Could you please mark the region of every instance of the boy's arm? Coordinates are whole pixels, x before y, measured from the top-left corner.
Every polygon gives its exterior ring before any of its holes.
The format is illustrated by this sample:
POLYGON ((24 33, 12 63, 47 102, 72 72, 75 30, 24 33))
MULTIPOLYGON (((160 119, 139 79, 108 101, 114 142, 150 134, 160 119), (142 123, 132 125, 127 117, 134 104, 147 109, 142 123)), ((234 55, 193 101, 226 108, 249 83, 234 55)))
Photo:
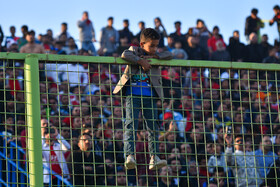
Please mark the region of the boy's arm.
POLYGON ((141 65, 144 71, 146 72, 151 69, 151 66, 149 62, 151 62, 151 60, 147 60, 148 57, 153 58, 165 60, 171 60, 173 57, 171 52, 167 51, 160 53, 156 53, 153 57, 147 56, 143 56, 143 58, 140 57, 140 55, 142 55, 138 50, 138 48, 136 47, 131 46, 130 48, 126 50, 122 53, 121 58, 122 58, 130 62, 135 65, 141 65))
POLYGON ((169 60, 173 59, 172 53, 168 51, 163 51, 165 52, 157 53, 156 52, 156 57, 157 55, 158 59, 165 60, 169 60))
POLYGON ((137 50, 138 48, 131 46, 130 48, 126 50, 122 53, 121 58, 126 60, 126 61, 130 62, 135 65, 139 65, 142 66, 143 70, 146 72, 151 69, 151 66, 149 62, 152 60, 150 60, 144 59, 140 57, 139 56, 140 53, 137 50))
POLYGON ((126 60, 127 61, 131 62, 131 63, 135 65, 139 64, 137 63, 140 59, 141 60, 140 56, 138 55, 137 48, 132 46, 128 49, 127 49, 122 53, 121 58, 126 60))
MULTIPOLYGON (((126 50, 122 53, 121 58, 122 58, 136 65, 139 60, 141 59, 140 56, 139 52, 137 50, 139 49, 136 47, 131 46, 130 48, 126 50)), ((172 53, 168 51, 163 51, 165 52, 157 53, 153 56, 143 56, 143 58, 154 58, 164 60, 171 60, 173 58, 172 53)))

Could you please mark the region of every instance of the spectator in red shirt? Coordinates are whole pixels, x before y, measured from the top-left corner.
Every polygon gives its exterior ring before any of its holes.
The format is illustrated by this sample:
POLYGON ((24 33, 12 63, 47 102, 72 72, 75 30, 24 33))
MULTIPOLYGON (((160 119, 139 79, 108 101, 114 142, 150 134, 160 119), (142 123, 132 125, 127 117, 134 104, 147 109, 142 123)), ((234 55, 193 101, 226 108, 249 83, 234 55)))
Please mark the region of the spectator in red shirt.
POLYGON ((211 57, 211 54, 217 50, 217 44, 215 44, 219 41, 221 41, 223 44, 225 48, 226 46, 226 44, 225 44, 223 39, 219 32, 219 27, 217 26, 216 25, 213 29, 212 36, 209 40, 208 38, 207 46, 208 44, 208 50, 211 57))

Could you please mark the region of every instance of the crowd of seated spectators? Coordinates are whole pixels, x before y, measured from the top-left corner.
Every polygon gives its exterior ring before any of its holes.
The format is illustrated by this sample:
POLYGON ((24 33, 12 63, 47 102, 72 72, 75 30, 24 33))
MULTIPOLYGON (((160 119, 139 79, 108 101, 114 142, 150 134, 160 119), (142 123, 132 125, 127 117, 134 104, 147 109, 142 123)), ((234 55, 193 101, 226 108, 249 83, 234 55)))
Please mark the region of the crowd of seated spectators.
MULTIPOLYGON (((123 133, 123 125, 125 113, 124 98, 120 95, 112 95, 112 91, 123 71, 124 66, 116 65, 85 63, 46 63, 40 62, 40 90, 43 160, 45 165, 75 185, 101 185, 124 186, 129 185, 150 186, 154 185, 165 186, 257 186, 275 182, 267 176, 275 176, 277 172, 270 168, 278 164, 280 155, 279 85, 278 80, 280 75, 277 71, 239 70, 232 69, 175 67, 161 66, 165 98, 157 103, 161 130, 159 138, 160 158, 168 160, 168 165, 156 172, 148 170, 149 156, 147 132, 143 128, 143 122, 140 117, 137 135, 136 150, 137 170, 124 170, 123 133)), ((160 34, 162 38, 159 44, 158 53, 167 50, 171 51, 175 59, 269 63, 279 63, 280 51, 279 41, 275 40, 273 45, 268 42, 268 34, 260 35, 261 21, 257 16, 258 11, 254 9, 246 20, 245 31, 249 44, 240 43, 238 30, 234 31, 227 46, 217 25, 210 31, 203 20, 198 19, 196 26, 190 28, 187 33, 181 33, 181 21, 175 21, 175 32, 168 34, 160 18, 155 18, 155 28, 160 34)), ((96 41, 94 32, 88 13, 84 11, 82 19, 78 23, 81 45, 85 48, 78 48, 76 41, 68 32, 66 23, 62 23, 61 32, 55 37, 50 29, 44 34, 36 35, 34 30, 29 30, 27 25, 21 27, 22 37, 17 37, 15 27, 10 27, 11 36, 5 37, 5 42, 0 51, 28 53, 40 53, 93 56, 110 56, 119 57, 126 48, 139 45, 140 32, 145 28, 145 22, 139 22, 139 32, 135 36, 129 29, 129 21, 124 19, 124 28, 119 31, 113 28, 113 17, 108 18, 108 25, 101 29, 100 49, 96 50, 92 42, 96 41), (90 39, 86 38, 89 31, 90 39)), ((22 62, 2 62, 3 66, 0 70, 0 112, 0 130, 23 148, 27 147, 27 133, 25 113, 24 71, 22 62)), ((57 179, 44 169, 44 184, 57 179)))

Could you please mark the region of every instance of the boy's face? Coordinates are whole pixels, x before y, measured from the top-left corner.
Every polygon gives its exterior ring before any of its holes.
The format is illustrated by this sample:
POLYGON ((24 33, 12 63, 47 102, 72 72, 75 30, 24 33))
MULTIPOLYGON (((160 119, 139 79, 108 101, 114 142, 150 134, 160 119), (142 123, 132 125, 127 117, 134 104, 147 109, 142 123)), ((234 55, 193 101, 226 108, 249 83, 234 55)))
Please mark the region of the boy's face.
POLYGON ((140 43, 140 47, 149 55, 155 55, 155 53, 156 53, 159 42, 159 40, 148 40, 144 42, 142 42, 140 43))

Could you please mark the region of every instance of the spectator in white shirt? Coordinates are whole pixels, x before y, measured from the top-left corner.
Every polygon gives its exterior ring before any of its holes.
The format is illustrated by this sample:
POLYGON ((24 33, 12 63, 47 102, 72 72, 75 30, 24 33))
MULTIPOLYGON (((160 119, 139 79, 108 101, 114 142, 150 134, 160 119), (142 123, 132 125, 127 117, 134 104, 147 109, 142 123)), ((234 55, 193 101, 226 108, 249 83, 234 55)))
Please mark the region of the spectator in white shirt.
POLYGON ((70 179, 68 167, 63 153, 61 144, 56 141, 55 134, 55 130, 52 126, 52 128, 45 128, 44 131, 44 140, 42 146, 43 163, 44 167, 43 171, 44 177, 44 184, 47 185, 51 183, 52 185, 56 185, 58 181, 57 177, 53 174, 53 172, 65 179, 70 179))

